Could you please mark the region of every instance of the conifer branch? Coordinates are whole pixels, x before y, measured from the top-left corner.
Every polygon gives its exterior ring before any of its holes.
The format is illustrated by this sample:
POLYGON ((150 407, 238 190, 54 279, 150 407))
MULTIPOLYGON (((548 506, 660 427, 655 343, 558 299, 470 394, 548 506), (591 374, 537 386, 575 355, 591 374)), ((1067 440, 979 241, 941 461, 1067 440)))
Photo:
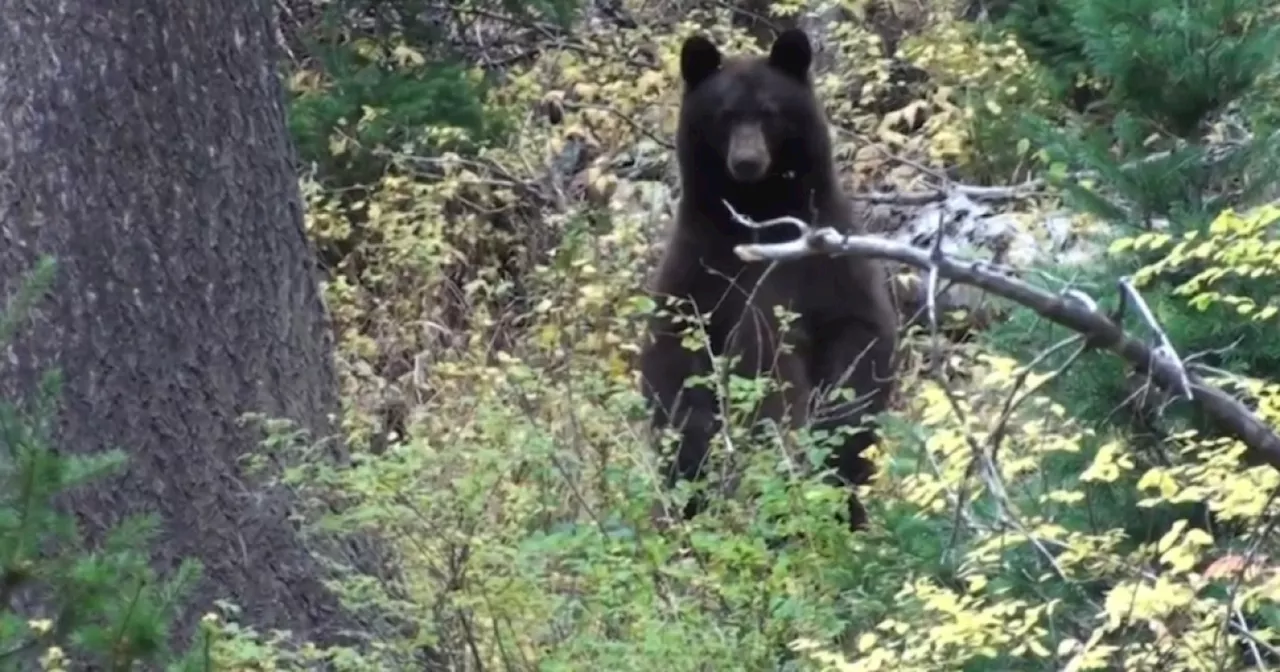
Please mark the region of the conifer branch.
MULTIPOLYGON (((976 202, 994 203, 1011 201, 1043 194, 1052 184, 1046 178, 1034 178, 1016 184, 988 186, 959 183, 938 175, 945 185, 934 189, 904 192, 878 191, 853 193, 850 200, 876 204, 907 206, 921 206, 945 201, 953 195, 961 195, 976 202)), ((1205 163, 1212 165, 1220 163, 1235 151, 1256 140, 1251 136, 1242 140, 1210 146, 1204 159, 1205 163)), ((1169 158, 1173 152, 1163 150, 1121 165, 1120 170, 1129 170, 1169 158)), ((1081 170, 1067 173, 1062 179, 1067 182, 1098 178, 1098 172, 1091 170, 1081 170)), ((1280 139, 1280 130, 1265 138, 1263 142, 1270 142, 1280 139)))

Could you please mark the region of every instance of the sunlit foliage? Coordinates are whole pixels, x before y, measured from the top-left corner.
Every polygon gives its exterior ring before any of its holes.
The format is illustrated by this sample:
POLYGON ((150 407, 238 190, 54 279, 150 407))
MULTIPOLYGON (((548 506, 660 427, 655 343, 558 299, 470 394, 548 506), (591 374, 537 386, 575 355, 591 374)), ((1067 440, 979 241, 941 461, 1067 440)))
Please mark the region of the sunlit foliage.
MULTIPOLYGON (((616 2, 619 19, 589 15, 494 74, 478 99, 486 113, 509 121, 504 133, 442 149, 423 143, 378 146, 388 169, 363 184, 359 197, 305 177, 309 235, 336 253, 325 290, 336 326, 345 405, 343 422, 357 465, 341 472, 314 464, 291 470, 287 481, 307 498, 313 526, 374 531, 394 542, 405 581, 395 591, 354 574, 339 586, 351 602, 411 624, 380 632, 363 651, 295 649, 257 633, 226 629, 217 654, 241 667, 270 659, 290 669, 326 656, 344 669, 404 669, 414 652, 429 647, 460 669, 840 669, 844 670, 1243 669, 1276 645, 1276 574, 1269 563, 1276 473, 1245 461, 1237 441, 1184 430, 1160 439, 1158 452, 1091 417, 1074 417, 1052 392, 1062 374, 1044 362, 1020 362, 980 345, 949 346, 934 354, 954 376, 943 381, 922 363, 928 340, 906 341, 902 387, 877 451, 880 473, 866 489, 873 529, 851 536, 832 517, 842 498, 810 473, 821 446, 809 436, 803 456, 748 442, 740 430, 717 438, 718 469, 735 477, 738 489, 698 520, 668 525, 656 514, 687 496, 662 489, 631 367, 643 316, 656 307, 639 292, 676 197, 671 145, 679 97, 678 50, 686 36, 701 30, 732 53, 762 50, 720 3, 616 2), (1215 521, 1184 515, 1187 502, 1203 504, 1215 521)), ((849 191, 923 189, 947 170, 976 181, 1019 180, 1046 172, 1046 151, 1015 131, 1017 113, 1070 117, 1016 41, 956 20, 950 3, 927 3, 902 21, 911 27, 892 55, 874 21, 830 20, 824 25, 830 68, 816 75, 849 191)), ((1180 302, 1235 305, 1241 320, 1275 320, 1273 304, 1235 298, 1231 278, 1275 275, 1273 210, 1221 215, 1207 234, 1142 238, 1141 247, 1155 259, 1136 279, 1175 274, 1180 302)), ((1237 379, 1267 423, 1280 424, 1280 391, 1271 380, 1237 379)), ((453 137, 456 127, 443 124, 375 137, 453 137)), ((778 2, 774 18, 817 15, 816 5, 778 2)), ((324 144, 339 156, 351 148, 336 131, 324 144)), ((405 38, 388 54, 416 54, 424 47, 405 38)), ((872 3, 845 3, 855 16, 867 16, 872 3)), ((373 108, 351 123, 380 119, 373 108)))

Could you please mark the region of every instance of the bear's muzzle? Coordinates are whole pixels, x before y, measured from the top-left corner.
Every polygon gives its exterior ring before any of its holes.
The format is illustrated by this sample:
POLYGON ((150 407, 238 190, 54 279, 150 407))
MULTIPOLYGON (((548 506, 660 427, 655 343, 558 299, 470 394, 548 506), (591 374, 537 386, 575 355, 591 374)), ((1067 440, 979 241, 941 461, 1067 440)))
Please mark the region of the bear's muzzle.
POLYGON ((736 181, 748 183, 760 181, 767 173, 770 166, 771 158, 763 128, 759 123, 739 124, 733 128, 730 135, 727 162, 727 167, 730 174, 736 181))

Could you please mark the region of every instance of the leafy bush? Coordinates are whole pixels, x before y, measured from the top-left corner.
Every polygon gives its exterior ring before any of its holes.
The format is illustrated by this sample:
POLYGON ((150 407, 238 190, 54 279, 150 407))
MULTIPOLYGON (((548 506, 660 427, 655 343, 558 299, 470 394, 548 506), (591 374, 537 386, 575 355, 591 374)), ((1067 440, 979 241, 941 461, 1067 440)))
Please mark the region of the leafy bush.
POLYGON ((326 73, 331 85, 296 91, 289 108, 290 130, 296 142, 301 159, 318 167, 318 176, 341 187, 376 181, 387 161, 376 152, 391 149, 432 156, 444 151, 467 151, 502 134, 504 127, 503 118, 487 113, 483 105, 484 87, 469 70, 455 63, 426 63, 422 55, 403 46, 397 51, 402 63, 393 66, 377 46, 367 42, 336 46, 323 51, 326 73))
POLYGON ((940 21, 905 42, 903 52, 913 63, 931 74, 930 82, 938 97, 951 102, 938 114, 931 115, 922 130, 941 129, 924 135, 939 163, 955 165, 962 176, 979 182, 1016 179, 1032 165, 1029 140, 1010 143, 1009 138, 1020 130, 1017 126, 1018 115, 1036 114, 1055 119, 1057 111, 1046 94, 1049 84, 1044 72, 1030 61, 1027 54, 1012 37, 999 35, 959 21, 940 21))
POLYGON ((1075 20, 1074 9, 1076 5, 1069 0, 1012 0, 996 14, 999 26, 1015 35, 1028 56, 1047 69, 1047 87, 1056 100, 1069 103, 1075 110, 1082 111, 1106 92, 1096 80, 1086 54, 1085 41, 1075 20))
MULTIPOLYGON (((1201 669, 1203 659, 1233 670, 1250 666, 1274 646, 1276 575, 1263 558, 1277 550, 1261 525, 1275 515, 1276 472, 1242 462, 1240 444, 1180 427, 1155 448, 1083 409, 1069 391, 1096 372, 1126 373, 1099 354, 1062 377, 1053 369, 1075 356, 1072 347, 1031 366, 980 343, 946 349, 940 359, 963 374, 945 385, 913 368, 919 343, 907 342, 900 403, 891 415, 876 459, 882 468, 866 494, 872 528, 852 536, 831 516, 841 499, 809 474, 819 446, 791 453, 734 431, 721 438, 712 486, 738 485, 696 521, 666 523, 658 513, 679 508, 689 491, 664 492, 630 369, 641 318, 654 306, 638 293, 671 199, 669 146, 678 98, 678 46, 694 29, 709 33, 729 51, 758 50, 722 8, 679 5, 680 23, 663 22, 677 6, 623 2, 611 10, 637 19, 626 29, 597 16, 575 28, 573 45, 552 45, 490 90, 488 100, 506 109, 558 111, 529 117, 521 132, 466 156, 441 156, 436 170, 395 170, 373 185, 357 214, 336 190, 308 180, 309 232, 321 242, 360 223, 373 233, 358 246, 360 261, 325 286, 338 328, 348 434, 360 448, 353 469, 337 470, 303 460, 286 477, 311 503, 309 524, 323 529, 378 532, 396 544, 405 579, 397 591, 354 573, 338 587, 351 605, 411 618, 416 626, 355 653, 332 653, 348 669, 401 669, 428 645, 460 669, 709 668, 906 670, 1201 669), (515 274, 484 256, 496 217, 509 240, 543 253, 522 255, 515 274), (385 397, 403 399, 399 419, 380 417, 385 397), (336 496, 349 504, 339 515, 320 505, 336 496), (493 303, 517 290, 527 301, 493 303), (1191 515, 1196 501, 1216 519, 1191 515)), ((835 145, 859 184, 917 188, 923 174, 957 167, 991 180, 1046 155, 1065 172, 1106 157, 1116 132, 1092 146, 1074 143, 1097 117, 1078 119, 1049 100, 1039 72, 1016 45, 983 43, 982 32, 940 16, 905 52, 930 78, 899 87, 872 32, 852 21, 832 28, 830 53, 839 65, 816 82, 837 128, 835 145), (1006 129, 1016 111, 1035 111, 1070 132, 1017 143, 1006 129), (898 106, 886 102, 905 87, 911 99, 898 106)), ((1210 258, 1265 264, 1267 229, 1223 217, 1210 258)), ((311 654, 253 636, 236 661, 297 665, 311 654)), ((1158 265, 1181 237, 1156 249, 1117 250, 1109 268, 1158 265)), ((1256 376, 1246 382, 1266 423, 1280 422, 1276 385, 1256 376)), ((1269 322, 1239 320, 1224 301, 1215 329, 1266 329, 1269 322)), ((1011 332, 1029 321, 1019 315, 1003 331, 1034 355, 1047 338, 1011 332)), ((1201 271, 1173 258, 1157 274, 1181 284, 1201 271)), ((1122 179, 1096 178, 1108 198, 1136 173, 1112 168, 1122 179)), ((1266 297, 1243 285, 1213 288, 1265 305, 1266 297)), ((1185 310, 1190 295, 1169 295, 1159 311, 1185 310)), ((1187 185, 1165 174, 1165 193, 1187 193, 1187 185)), ((1124 158, 1137 158, 1145 144, 1119 146, 1124 158)))
POLYGON ((290 128, 302 159, 318 168, 318 177, 339 187, 370 184, 387 168, 387 151, 433 157, 447 151, 467 153, 502 138, 510 129, 510 119, 495 107, 485 105, 487 91, 494 82, 493 74, 464 64, 476 62, 465 45, 452 42, 451 34, 481 29, 473 24, 478 17, 503 16, 514 22, 549 20, 551 26, 566 26, 579 10, 577 0, 497 0, 473 6, 440 7, 439 3, 414 0, 372 3, 365 0, 341 0, 323 7, 319 23, 304 41, 309 66, 296 71, 289 109, 290 128))
MULTIPOLYGON (((1207 224, 1233 203, 1249 203, 1275 187, 1277 138, 1270 136, 1227 139, 1234 121, 1221 116, 1230 105, 1245 97, 1280 50, 1280 34, 1274 21, 1262 20, 1258 3, 1202 3, 1192 6, 1151 0, 1142 6, 1151 16, 1111 4, 1074 0, 1072 17, 1086 41, 1089 67, 1112 84, 1108 100, 1117 114, 1102 128, 1077 120, 1064 129, 1028 114, 1023 129, 1042 149, 1041 158, 1060 167, 1056 180, 1065 185, 1068 204, 1129 234, 1161 229, 1172 237, 1207 233, 1207 224), (1214 30, 1233 24, 1241 29, 1221 36, 1214 30)), ((1237 323, 1229 307, 1187 302, 1171 293, 1171 284, 1161 281, 1146 284, 1143 295, 1181 352, 1197 355, 1203 363, 1251 375, 1280 376, 1280 353, 1264 323, 1237 323)), ((1063 390, 1069 409, 1085 418, 1118 418, 1112 410, 1133 392, 1129 375, 1114 362, 1096 358, 1085 363, 1063 390)), ((1103 260, 1076 279, 1081 286, 1099 288, 1114 296, 1114 280, 1157 260, 1146 245, 1103 260)), ((1047 345, 1048 333, 1027 338, 1028 323, 1016 319, 991 333, 996 342, 1029 356, 1047 345)), ((1233 289, 1241 299, 1264 305, 1272 295, 1271 283, 1263 277, 1232 276, 1233 289)), ((1197 259, 1166 276, 1176 284, 1212 267, 1197 259)), ((1254 230, 1252 244, 1263 244, 1266 236, 1254 230)))

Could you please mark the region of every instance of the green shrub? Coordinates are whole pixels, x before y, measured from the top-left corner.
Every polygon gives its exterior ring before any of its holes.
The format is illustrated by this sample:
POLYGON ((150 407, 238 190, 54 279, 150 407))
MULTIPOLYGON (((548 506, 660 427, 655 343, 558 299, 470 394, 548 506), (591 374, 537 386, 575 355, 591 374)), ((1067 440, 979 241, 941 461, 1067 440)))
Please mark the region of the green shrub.
POLYGON ((301 159, 316 166, 319 178, 336 186, 365 185, 377 180, 388 161, 377 153, 389 149, 431 157, 443 151, 467 152, 478 145, 499 138, 506 127, 502 118, 486 111, 483 102, 486 87, 458 63, 424 63, 417 65, 390 66, 383 60, 360 55, 355 47, 344 45, 326 49, 326 72, 333 82, 328 88, 301 92, 292 98, 288 111, 289 125, 301 159))

